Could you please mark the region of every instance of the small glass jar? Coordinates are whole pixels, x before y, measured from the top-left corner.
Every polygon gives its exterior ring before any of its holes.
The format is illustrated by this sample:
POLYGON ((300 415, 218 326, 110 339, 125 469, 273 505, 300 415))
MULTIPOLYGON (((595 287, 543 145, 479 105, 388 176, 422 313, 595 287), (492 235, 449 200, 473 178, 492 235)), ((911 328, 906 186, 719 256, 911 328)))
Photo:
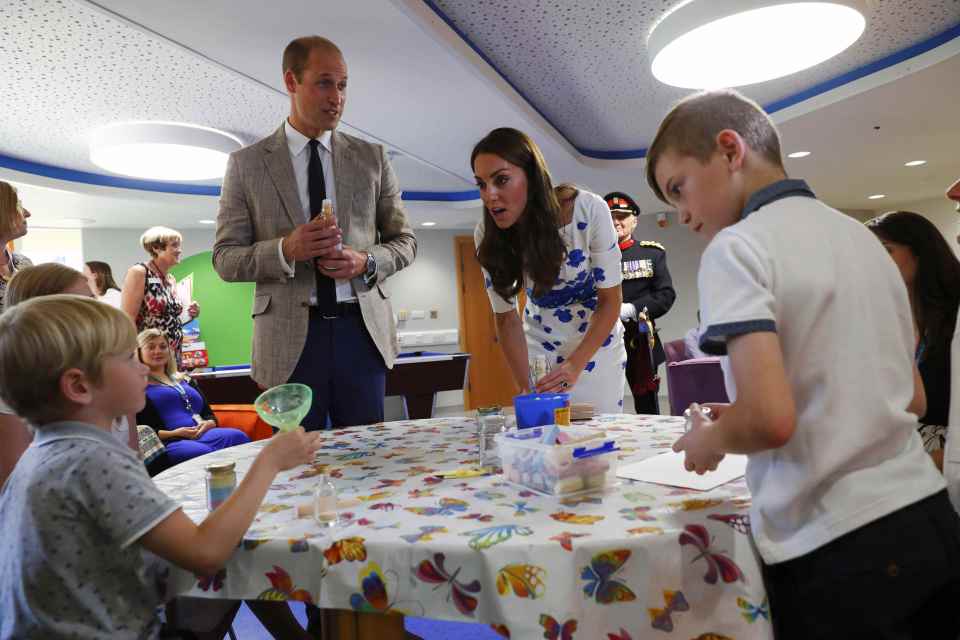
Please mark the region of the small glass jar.
POLYGON ((236 487, 237 481, 234 462, 210 464, 205 467, 205 485, 208 510, 212 512, 224 502, 232 493, 236 487))
POLYGON ((336 525, 338 520, 337 503, 337 491, 335 486, 326 474, 321 474, 314 490, 313 500, 314 508, 314 519, 317 524, 322 527, 332 527, 336 525))
MULTIPOLYGON (((550 366, 546 356, 541 354, 533 357, 529 363, 532 384, 535 385, 545 376, 550 372, 550 366)), ((533 392, 534 388, 531 388, 531 392, 533 392)))
POLYGON ((500 462, 496 445, 495 436, 505 430, 506 419, 500 407, 488 407, 478 409, 478 465, 483 468, 498 466, 500 462))

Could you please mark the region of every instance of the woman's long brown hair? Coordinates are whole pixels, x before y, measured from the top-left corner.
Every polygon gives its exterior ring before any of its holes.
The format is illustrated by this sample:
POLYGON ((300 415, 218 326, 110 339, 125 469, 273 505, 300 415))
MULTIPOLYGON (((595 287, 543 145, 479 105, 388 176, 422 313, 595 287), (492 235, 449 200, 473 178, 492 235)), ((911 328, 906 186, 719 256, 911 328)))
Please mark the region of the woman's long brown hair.
POLYGON ((555 285, 567 251, 558 230, 561 210, 558 194, 565 200, 576 195, 576 189, 569 185, 561 185, 555 190, 543 156, 536 144, 523 132, 510 128, 499 128, 492 131, 476 144, 471 154, 471 167, 479 154, 495 155, 522 169, 527 177, 527 201, 525 211, 509 229, 498 228, 488 210, 484 207, 484 233, 478 248, 478 260, 488 273, 495 291, 506 300, 513 299, 523 287, 524 273, 528 274, 534 283, 533 292, 536 297, 544 295, 555 285))

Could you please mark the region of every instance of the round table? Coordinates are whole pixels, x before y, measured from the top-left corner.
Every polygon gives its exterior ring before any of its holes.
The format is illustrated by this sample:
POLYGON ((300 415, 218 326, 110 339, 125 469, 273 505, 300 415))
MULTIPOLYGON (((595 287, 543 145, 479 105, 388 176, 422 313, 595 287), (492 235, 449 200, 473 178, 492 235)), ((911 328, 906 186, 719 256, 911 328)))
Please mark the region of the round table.
MULTIPOLYGON (((473 466, 476 461, 476 422, 469 416, 370 425, 328 432, 314 464, 278 474, 242 543, 218 576, 200 577, 176 568, 170 573, 170 593, 198 597, 305 601, 323 608, 384 612, 490 624, 505 637, 620 640, 661 637, 720 639, 772 638, 768 608, 757 559, 748 536, 750 496, 742 478, 706 493, 624 480, 602 492, 564 499, 536 494, 495 475, 452 479, 439 474, 473 466), (322 529, 300 507, 309 505, 318 474, 329 473, 346 504, 337 527, 322 529)), ((602 429, 620 445, 620 464, 661 453, 682 433, 683 420, 675 417, 609 415, 582 424, 602 429)), ((160 488, 183 504, 184 512, 198 523, 206 516, 203 467, 214 462, 235 461, 241 478, 266 441, 258 441, 185 462, 154 478, 160 488)))

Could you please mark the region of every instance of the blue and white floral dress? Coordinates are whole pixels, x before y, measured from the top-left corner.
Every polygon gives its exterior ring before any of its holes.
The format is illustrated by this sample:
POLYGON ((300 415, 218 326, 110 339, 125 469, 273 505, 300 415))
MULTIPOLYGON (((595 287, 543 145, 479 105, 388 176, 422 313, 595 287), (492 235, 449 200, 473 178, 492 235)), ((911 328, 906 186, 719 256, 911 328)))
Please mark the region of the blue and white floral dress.
MULTIPOLYGON (((558 229, 568 252, 559 272, 557 283, 543 297, 533 297, 533 281, 526 275, 524 281, 527 297, 523 321, 529 357, 531 361, 538 355, 545 355, 551 368, 555 367, 576 349, 585 334, 598 303, 598 289, 617 287, 621 284, 621 254, 609 209, 604 200, 595 194, 580 190, 575 199, 572 222, 558 229)), ((590 402, 597 413, 622 413, 625 378, 626 353, 623 341, 623 327, 618 319, 611 333, 588 363, 571 392, 571 402, 590 402)), ((505 300, 494 290, 488 273, 483 270, 487 291, 494 313, 505 313, 517 307, 516 300, 505 300)), ((478 246, 483 233, 483 221, 475 228, 475 242, 478 246)))

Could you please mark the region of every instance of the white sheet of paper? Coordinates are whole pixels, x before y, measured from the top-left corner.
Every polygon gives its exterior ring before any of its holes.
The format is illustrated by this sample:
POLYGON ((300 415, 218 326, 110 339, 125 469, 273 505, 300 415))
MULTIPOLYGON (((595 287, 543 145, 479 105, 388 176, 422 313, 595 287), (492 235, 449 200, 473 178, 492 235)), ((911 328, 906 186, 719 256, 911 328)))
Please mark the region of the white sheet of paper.
POLYGON ((619 466, 617 473, 617 477, 664 485, 706 491, 727 483, 744 475, 748 458, 744 455, 727 454, 716 470, 702 475, 687 471, 684 467, 685 452, 677 453, 669 451, 641 461, 619 466))

